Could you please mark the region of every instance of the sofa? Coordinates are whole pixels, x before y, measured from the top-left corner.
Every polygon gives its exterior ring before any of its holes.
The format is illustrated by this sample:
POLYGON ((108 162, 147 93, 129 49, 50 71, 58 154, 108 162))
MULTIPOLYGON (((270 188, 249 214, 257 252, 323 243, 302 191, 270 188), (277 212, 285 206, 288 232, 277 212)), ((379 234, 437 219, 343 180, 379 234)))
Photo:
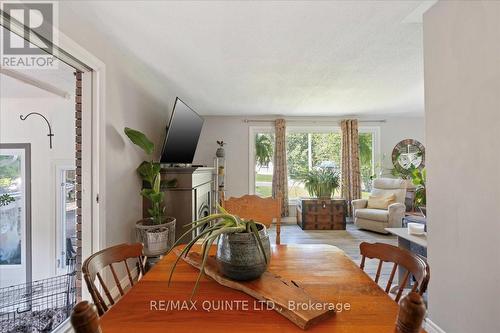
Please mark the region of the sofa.
POLYGON ((389 227, 393 228, 402 227, 402 220, 405 215, 406 208, 404 203, 406 195, 407 181, 402 179, 382 178, 378 178, 373 181, 373 187, 371 196, 380 197, 386 197, 394 194, 394 203, 389 204, 387 209, 368 208, 368 199, 357 199, 352 201, 352 208, 354 223, 358 228, 387 234, 388 232, 384 229, 389 227))

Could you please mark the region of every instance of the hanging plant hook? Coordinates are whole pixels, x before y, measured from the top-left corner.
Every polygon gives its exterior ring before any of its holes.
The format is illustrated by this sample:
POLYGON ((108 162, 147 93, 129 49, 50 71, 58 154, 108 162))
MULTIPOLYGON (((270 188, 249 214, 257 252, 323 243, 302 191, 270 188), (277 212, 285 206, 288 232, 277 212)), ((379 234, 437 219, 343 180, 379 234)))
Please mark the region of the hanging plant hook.
POLYGON ((43 118, 47 124, 48 126, 49 133, 46 135, 49 137, 49 141, 50 149, 52 149, 52 138, 54 135, 52 132, 51 125, 45 116, 37 112, 32 112, 26 115, 27 116, 20 115, 20 119, 23 121, 27 119, 30 115, 37 115, 43 118))

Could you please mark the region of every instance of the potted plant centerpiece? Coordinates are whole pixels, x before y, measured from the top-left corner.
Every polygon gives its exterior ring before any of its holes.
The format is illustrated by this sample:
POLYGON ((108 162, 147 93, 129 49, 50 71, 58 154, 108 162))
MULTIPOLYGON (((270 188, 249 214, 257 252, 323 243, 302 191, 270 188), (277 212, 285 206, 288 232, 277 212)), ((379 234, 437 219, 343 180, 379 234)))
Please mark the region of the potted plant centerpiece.
POLYGON ((269 237, 265 226, 252 220, 246 220, 234 215, 230 214, 221 207, 218 207, 219 212, 208 216, 187 225, 188 229, 177 241, 170 251, 186 237, 194 232, 196 236, 187 244, 179 254, 172 267, 168 281, 169 286, 178 261, 183 257, 187 256, 195 243, 202 240, 200 272, 193 289, 191 297, 195 294, 201 277, 204 273, 210 247, 215 241, 217 245, 216 261, 219 272, 230 279, 241 281, 252 280, 257 278, 264 273, 270 263, 270 246, 269 237))
POLYGON ((296 208, 297 224, 304 230, 345 230, 345 222, 346 201, 340 198, 336 199, 332 198, 336 190, 340 184, 340 175, 335 167, 326 166, 314 168, 304 173, 300 178, 304 183, 304 186, 309 194, 310 198, 300 198, 297 202, 296 208))
POLYGON ((315 198, 324 199, 330 199, 333 195, 335 191, 339 186, 340 181, 340 177, 339 172, 332 168, 321 167, 319 168, 315 168, 307 172, 303 177, 304 185, 310 196, 315 198))
MULTIPOLYGON (((175 240, 175 218, 165 216, 165 207, 163 202, 164 194, 161 190, 161 186, 160 163, 151 159, 151 161, 143 161, 136 170, 143 181, 143 187, 140 194, 150 202, 150 208, 147 209, 149 217, 144 218, 136 223, 136 236, 138 241, 144 243, 144 254, 148 256, 154 256, 162 254, 168 251, 170 246, 175 240)), ((124 131, 128 138, 148 155, 152 156, 155 149, 154 143, 147 138, 142 132, 126 127, 124 131)), ((174 186, 176 181, 172 180, 163 185, 170 186, 174 186)))

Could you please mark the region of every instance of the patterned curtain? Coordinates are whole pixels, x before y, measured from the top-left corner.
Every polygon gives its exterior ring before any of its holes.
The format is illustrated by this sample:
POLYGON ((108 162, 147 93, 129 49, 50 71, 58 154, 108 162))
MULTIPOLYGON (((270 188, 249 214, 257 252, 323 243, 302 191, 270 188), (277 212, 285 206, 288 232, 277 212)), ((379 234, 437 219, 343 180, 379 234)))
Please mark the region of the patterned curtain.
POLYGON ((287 172, 286 149, 286 125, 284 119, 277 119, 275 122, 275 142, 274 161, 274 165, 272 189, 272 193, 274 198, 281 196, 281 206, 282 216, 289 216, 288 201, 288 185, 287 172))
POLYGON ((351 200, 358 199, 361 197, 361 182, 360 171, 359 148, 358 125, 358 121, 354 119, 341 120, 342 142, 341 154, 342 196, 347 202, 348 215, 351 217, 352 213, 351 200))

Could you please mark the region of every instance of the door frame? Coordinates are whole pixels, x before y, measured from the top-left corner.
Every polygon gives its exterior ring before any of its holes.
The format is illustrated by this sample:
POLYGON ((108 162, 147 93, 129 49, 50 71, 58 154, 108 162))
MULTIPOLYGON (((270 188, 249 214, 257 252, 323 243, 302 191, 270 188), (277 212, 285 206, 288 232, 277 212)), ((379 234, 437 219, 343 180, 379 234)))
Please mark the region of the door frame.
POLYGON ((82 77, 82 203, 82 221, 91 221, 91 223, 82 223, 82 259, 105 247, 106 239, 104 219, 105 205, 105 122, 105 66, 103 62, 59 30, 57 45, 72 56, 93 69, 88 72, 83 72, 82 77))
MULTIPOLYGON (((82 183, 81 193, 82 209, 81 213, 82 217, 82 259, 87 257, 105 247, 106 243, 106 236, 104 220, 105 216, 105 133, 105 88, 106 66, 100 59, 66 35, 58 27, 52 26, 54 34, 57 35, 57 42, 52 43, 59 49, 54 49, 55 57, 68 55, 85 65, 89 70, 82 73, 82 183)), ((82 299, 90 299, 90 295, 86 288, 82 288, 82 299)), ((28 28, 17 22, 16 28, 24 30, 28 28)), ((43 40, 43 36, 37 35, 37 41, 43 40)), ((4 21, 2 15, 0 23, 4 21)))

